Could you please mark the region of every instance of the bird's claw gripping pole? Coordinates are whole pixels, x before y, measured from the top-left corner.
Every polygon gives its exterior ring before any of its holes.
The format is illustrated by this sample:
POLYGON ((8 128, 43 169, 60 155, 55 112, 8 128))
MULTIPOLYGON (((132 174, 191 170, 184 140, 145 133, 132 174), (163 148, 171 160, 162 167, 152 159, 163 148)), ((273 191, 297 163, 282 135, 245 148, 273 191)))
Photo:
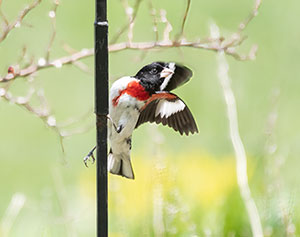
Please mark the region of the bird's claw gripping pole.
MULTIPOLYGON (((104 115, 98 114, 97 117, 97 129, 101 130, 102 129, 106 128, 107 124, 106 123, 106 119, 112 120, 111 119, 109 116, 110 115, 104 115)), ((88 161, 91 161, 92 164, 94 164, 96 159, 95 160, 94 152, 96 149, 98 145, 98 144, 84 157, 83 161, 86 167, 88 168, 88 161)))
POLYGON ((91 158, 92 159, 91 162, 93 164, 95 163, 95 159, 94 154, 93 154, 95 150, 97 147, 96 145, 84 158, 84 160, 83 160, 86 167, 88 168, 88 160, 89 162, 91 158))
MULTIPOLYGON (((96 150, 97 146, 96 146, 84 157, 83 161, 86 167, 88 168, 88 163, 90 160, 93 165, 95 163, 95 159, 94 152, 96 150)), ((122 132, 119 130, 122 130, 122 127, 118 128, 117 127, 109 115, 106 115, 107 119, 111 122, 114 128, 117 133, 122 132)))

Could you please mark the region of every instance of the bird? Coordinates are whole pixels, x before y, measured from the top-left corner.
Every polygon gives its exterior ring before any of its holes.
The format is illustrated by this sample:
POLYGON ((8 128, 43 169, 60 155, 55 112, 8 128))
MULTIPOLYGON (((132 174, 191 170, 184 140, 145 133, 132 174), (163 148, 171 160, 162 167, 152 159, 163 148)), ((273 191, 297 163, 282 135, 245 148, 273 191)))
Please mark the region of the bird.
MULTIPOLYGON (((109 99, 108 130, 108 138, 110 146, 108 157, 108 171, 113 174, 122 176, 131 179, 135 178, 131 162, 132 135, 133 131, 141 125, 147 122, 167 125, 182 135, 186 135, 198 133, 198 129, 194 118, 190 110, 183 100, 171 91, 175 89, 189 81, 193 74, 189 68, 178 63, 172 62, 160 62, 158 61, 144 66, 137 72, 135 76, 125 76, 115 81, 110 88, 109 99)), ((93 153, 96 147, 85 157, 85 164, 91 155, 94 161, 93 153)))
POLYGON ((119 79, 112 84, 109 97, 109 109, 108 138, 110 145, 110 150, 108 156, 108 171, 113 174, 119 175, 131 179, 135 178, 131 162, 130 151, 131 153, 132 134, 134 130, 144 123, 148 122, 167 125, 177 131, 182 135, 186 135, 198 133, 198 128, 191 112, 183 100, 170 91, 184 84, 189 81, 193 74, 191 70, 185 66, 172 62, 154 62, 143 67, 137 72, 135 76, 126 76, 119 79))

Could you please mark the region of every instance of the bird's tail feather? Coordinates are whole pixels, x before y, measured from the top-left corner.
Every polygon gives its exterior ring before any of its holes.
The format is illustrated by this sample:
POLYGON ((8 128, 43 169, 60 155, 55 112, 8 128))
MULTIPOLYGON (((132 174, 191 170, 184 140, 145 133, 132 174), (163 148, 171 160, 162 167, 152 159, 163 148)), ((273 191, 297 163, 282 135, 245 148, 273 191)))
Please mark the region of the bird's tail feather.
POLYGON ((130 179, 134 179, 134 175, 133 171, 129 154, 117 154, 109 153, 108 156, 108 170, 110 173, 118 175, 123 176, 130 179))

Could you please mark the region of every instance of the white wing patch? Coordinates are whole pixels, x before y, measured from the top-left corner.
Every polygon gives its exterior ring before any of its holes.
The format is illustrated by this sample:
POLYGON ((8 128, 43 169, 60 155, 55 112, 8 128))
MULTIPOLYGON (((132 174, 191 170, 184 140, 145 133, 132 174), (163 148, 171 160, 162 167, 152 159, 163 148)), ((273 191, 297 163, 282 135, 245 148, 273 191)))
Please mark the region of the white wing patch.
POLYGON ((183 110, 184 110, 185 106, 186 106, 182 101, 178 99, 179 100, 174 101, 160 100, 158 104, 155 113, 155 117, 157 117, 160 113, 160 117, 162 118, 165 117, 167 118, 173 114, 174 114, 183 110))
MULTIPOLYGON (((173 75, 172 73, 171 75, 167 76, 164 80, 160 87, 160 90, 163 91, 166 87, 168 84, 170 80, 173 75)), ((174 72, 176 67, 174 62, 170 62, 168 65, 168 68, 172 70, 174 72)))

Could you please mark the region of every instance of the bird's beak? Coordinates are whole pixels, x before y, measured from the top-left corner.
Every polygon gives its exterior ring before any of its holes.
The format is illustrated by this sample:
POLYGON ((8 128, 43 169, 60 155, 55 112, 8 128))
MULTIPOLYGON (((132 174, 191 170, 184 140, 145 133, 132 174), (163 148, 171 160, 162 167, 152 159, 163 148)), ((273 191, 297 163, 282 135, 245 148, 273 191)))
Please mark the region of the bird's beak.
POLYGON ((162 71, 160 75, 161 78, 165 78, 173 74, 174 72, 174 71, 166 67, 162 70, 162 71))

